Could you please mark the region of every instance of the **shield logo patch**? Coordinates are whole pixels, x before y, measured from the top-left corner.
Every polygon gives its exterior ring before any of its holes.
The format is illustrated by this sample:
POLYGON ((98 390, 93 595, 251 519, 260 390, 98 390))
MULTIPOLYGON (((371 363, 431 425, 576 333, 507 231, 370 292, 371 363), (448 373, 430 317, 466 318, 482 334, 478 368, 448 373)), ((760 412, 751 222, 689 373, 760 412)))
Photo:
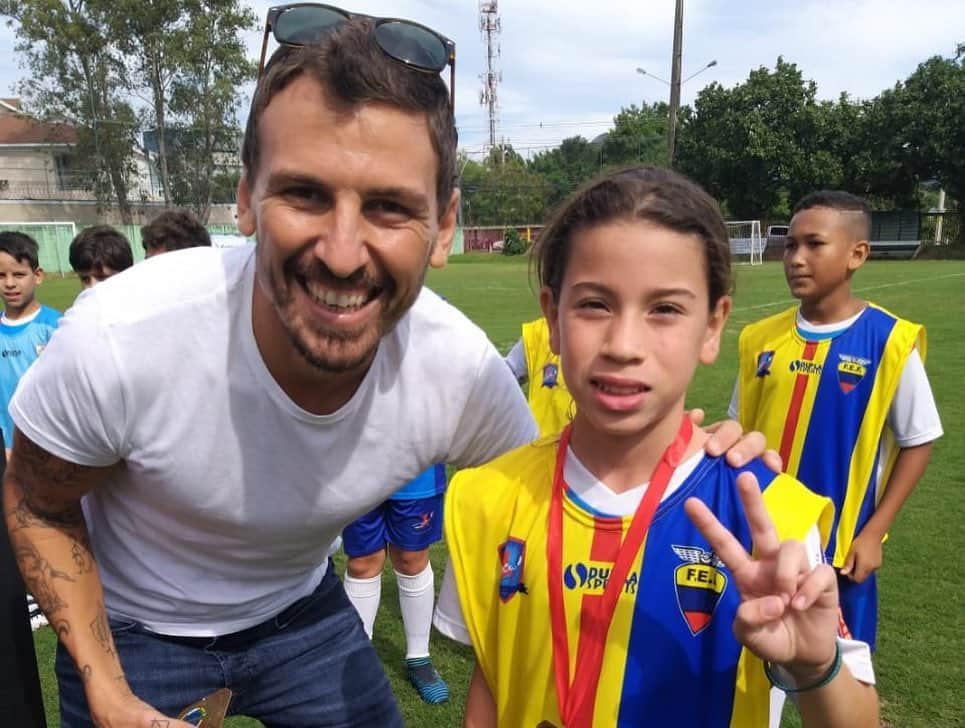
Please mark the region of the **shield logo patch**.
POLYGON ((712 552, 694 547, 673 546, 674 552, 687 562, 678 566, 673 573, 678 606, 692 634, 696 636, 710 624, 714 612, 727 585, 727 576, 722 572, 723 562, 712 552))
POLYGON ((837 374, 840 388, 844 394, 849 394, 861 381, 864 377, 867 371, 866 367, 857 361, 851 360, 843 360, 838 363, 837 374))

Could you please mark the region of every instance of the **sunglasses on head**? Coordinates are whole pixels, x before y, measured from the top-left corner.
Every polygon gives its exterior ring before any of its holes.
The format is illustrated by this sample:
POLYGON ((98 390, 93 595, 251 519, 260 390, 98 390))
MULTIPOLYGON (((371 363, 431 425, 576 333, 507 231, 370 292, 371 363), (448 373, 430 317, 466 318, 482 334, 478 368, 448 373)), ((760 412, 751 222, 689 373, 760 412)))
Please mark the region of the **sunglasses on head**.
POLYGON ((450 101, 454 109, 455 43, 432 29, 409 20, 394 18, 381 18, 347 11, 333 6, 314 3, 295 3, 270 8, 267 16, 258 73, 259 78, 264 69, 269 32, 279 44, 290 46, 303 46, 319 43, 327 33, 349 19, 359 17, 371 20, 373 34, 380 48, 387 56, 418 71, 439 73, 450 65, 450 101))

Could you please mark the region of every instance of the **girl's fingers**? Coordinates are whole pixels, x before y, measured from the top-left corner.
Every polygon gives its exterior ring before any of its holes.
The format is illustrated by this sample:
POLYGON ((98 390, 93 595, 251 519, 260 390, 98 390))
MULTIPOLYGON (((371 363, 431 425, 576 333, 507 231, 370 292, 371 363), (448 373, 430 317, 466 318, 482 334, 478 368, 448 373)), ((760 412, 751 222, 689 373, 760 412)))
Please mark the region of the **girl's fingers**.
POLYGON ((750 529, 755 553, 758 558, 765 558, 777 552, 780 542, 776 529, 771 518, 766 509, 756 476, 749 472, 744 472, 738 476, 737 481, 738 489, 750 529))
POLYGON ((700 531, 714 552, 724 563, 732 573, 736 573, 752 561, 750 556, 740 543, 719 521, 706 505, 697 498, 688 498, 684 505, 685 511, 690 519, 700 531))
POLYGON ((825 598, 836 603, 838 602, 837 579, 834 569, 828 564, 820 564, 809 573, 799 586, 796 593, 791 601, 791 607, 799 612, 810 608, 820 599, 825 598))

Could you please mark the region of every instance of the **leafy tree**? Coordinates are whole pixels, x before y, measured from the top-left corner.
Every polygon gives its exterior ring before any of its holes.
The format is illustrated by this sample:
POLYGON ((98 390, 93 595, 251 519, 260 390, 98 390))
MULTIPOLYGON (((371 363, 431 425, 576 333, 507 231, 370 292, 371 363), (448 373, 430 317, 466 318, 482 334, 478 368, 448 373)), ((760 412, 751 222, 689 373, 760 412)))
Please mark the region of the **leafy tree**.
POLYGON ((954 58, 933 57, 922 63, 896 92, 898 106, 903 109, 899 124, 903 141, 902 146, 909 154, 921 180, 936 179, 951 197, 959 202, 959 244, 965 244, 965 214, 962 204, 965 200, 965 44, 960 44, 954 58))
POLYGON ((600 145, 594 145, 581 136, 566 138, 556 148, 538 153, 529 161, 528 169, 542 178, 547 189, 545 204, 547 209, 552 209, 572 191, 598 173, 600 169, 600 145))
POLYGON ((526 162, 509 145, 494 148, 483 163, 477 163, 462 156, 460 163, 462 167, 461 182, 465 223, 472 226, 481 225, 524 224, 541 220, 545 209, 545 202, 549 185, 541 176, 528 169, 526 162))
POLYGON ((814 168, 828 161, 816 156, 815 149, 802 146, 801 140, 813 134, 822 121, 815 101, 816 87, 813 81, 805 81, 796 65, 779 58, 773 72, 765 68, 752 71, 747 81, 729 90, 714 82, 700 91, 693 112, 684 122, 678 146, 677 159, 681 170, 698 180, 720 201, 732 217, 778 217, 787 215, 792 184, 801 174, 811 183, 820 176, 814 168))
POLYGON ((608 167, 642 163, 662 166, 666 165, 666 141, 669 107, 665 102, 658 102, 651 105, 644 105, 638 108, 635 104, 621 110, 614 119, 614 129, 607 134, 603 144, 603 163, 608 167))
POLYGON ((178 165, 183 174, 175 198, 176 202, 190 206, 203 222, 207 222, 215 188, 214 179, 219 170, 219 163, 236 155, 241 142, 234 102, 238 88, 254 76, 255 68, 247 59, 240 33, 255 24, 255 15, 236 0, 188 0, 183 3, 186 9, 186 29, 181 70, 172 85, 171 110, 181 122, 180 137, 186 141, 177 147, 178 165))
POLYGON ((155 129, 158 147, 158 167, 162 193, 166 205, 171 203, 171 183, 168 166, 167 133, 167 115, 171 85, 183 62, 181 57, 186 41, 182 20, 184 3, 179 0, 156 0, 146 3, 141 0, 114 0, 107 18, 126 72, 125 84, 136 96, 142 90, 147 92, 144 97, 147 106, 142 118, 147 127, 155 129))
POLYGON ((134 170, 133 158, 136 128, 135 114, 123 95, 121 63, 108 40, 111 36, 109 17, 113 4, 107 0, 0 0, 0 13, 16 22, 17 48, 31 74, 18 85, 27 107, 45 120, 70 122, 78 131, 75 153, 77 175, 92 188, 102 204, 116 203, 124 224, 131 224, 130 180, 134 170))

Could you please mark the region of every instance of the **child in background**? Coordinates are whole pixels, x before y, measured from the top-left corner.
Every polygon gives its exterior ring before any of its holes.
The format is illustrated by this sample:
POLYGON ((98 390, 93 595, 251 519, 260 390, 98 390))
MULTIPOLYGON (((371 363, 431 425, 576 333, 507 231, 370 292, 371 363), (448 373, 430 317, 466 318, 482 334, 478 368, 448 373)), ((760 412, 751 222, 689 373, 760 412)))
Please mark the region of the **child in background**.
POLYGON ((210 234, 191 211, 183 209, 175 209, 162 212, 148 224, 141 227, 142 243, 146 258, 172 251, 195 247, 208 247, 212 245, 210 234))
POLYGON ((820 561, 833 506, 786 475, 772 473, 757 459, 741 469, 703 453, 706 434, 692 426, 684 411, 685 394, 698 364, 713 363, 731 304, 728 235, 717 205, 703 190, 671 170, 643 167, 610 173, 575 194, 544 229, 535 249, 541 304, 576 408, 573 422, 558 438, 545 438, 454 477, 446 502, 445 529, 451 556, 434 623, 442 632, 473 645, 478 660, 469 690, 465 726, 498 726, 768 726, 770 682, 796 693, 805 726, 877 726, 877 701, 867 646, 837 639, 838 603, 834 572, 820 561))
MULTIPOLYGON (((4 308, 0 321, 0 422, 6 455, 12 446, 14 425, 8 411, 8 406, 21 377, 42 352, 57 326, 61 313, 38 302, 35 296, 36 288, 43 282, 44 274, 39 264, 39 246, 34 239, 22 232, 0 232, 0 282, 4 308)), ((37 630, 48 622, 31 595, 25 595, 31 628, 37 630)))
POLYGON ((522 335, 506 356, 505 361, 520 383, 528 380, 528 403, 542 435, 556 435, 571 421, 573 413, 573 402, 568 392, 559 367, 559 357, 550 349, 548 328, 545 319, 541 318, 522 324, 522 335))
POLYGON ((69 262, 76 273, 84 290, 88 289, 133 265, 133 253, 129 242, 124 235, 108 224, 86 227, 72 240, 69 250, 69 262))
POLYGON ((942 435, 942 427, 923 364, 926 352, 926 330, 852 294, 851 278, 869 256, 870 212, 865 201, 842 191, 823 191, 809 194, 796 205, 788 233, 784 257, 785 274, 792 294, 801 305, 748 326, 741 333, 739 347, 739 375, 730 411, 746 428, 763 431, 770 445, 779 447, 786 472, 835 503, 835 519, 825 557, 837 570, 844 623, 855 637, 875 648, 877 617, 876 571, 882 564, 882 540, 927 467, 933 441, 942 435))
POLYGON ((0 280, 4 309, 0 318, 0 345, 2 352, 0 359, 0 428, 3 432, 4 445, 8 452, 12 445, 14 425, 8 413, 8 405, 22 375, 41 353, 54 332, 61 316, 60 312, 39 303, 35 296, 36 288, 43 282, 44 273, 39 264, 39 248, 34 238, 19 232, 0 232, 0 280))
POLYGON ((429 558, 429 547, 442 538, 442 512, 446 481, 445 465, 436 464, 411 481, 380 506, 353 522, 343 531, 342 540, 347 559, 344 585, 346 593, 360 615, 366 633, 371 640, 381 599, 382 576, 387 550, 395 572, 399 593, 399 601, 406 641, 406 669, 410 682, 426 703, 436 704, 448 701, 449 688, 433 666, 428 652, 435 595, 433 570, 429 558))

